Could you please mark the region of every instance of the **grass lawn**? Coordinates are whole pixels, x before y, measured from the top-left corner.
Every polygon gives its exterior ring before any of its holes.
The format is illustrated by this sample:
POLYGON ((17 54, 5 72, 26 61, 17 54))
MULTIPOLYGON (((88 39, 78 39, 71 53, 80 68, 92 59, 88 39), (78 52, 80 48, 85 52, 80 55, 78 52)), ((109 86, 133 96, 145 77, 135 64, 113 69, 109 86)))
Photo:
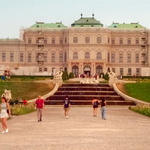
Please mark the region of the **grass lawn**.
POLYGON ((49 84, 48 82, 34 82, 30 81, 26 82, 28 81, 23 82, 11 81, 1 81, 0 84, 0 94, 1 96, 4 91, 4 89, 11 90, 12 95, 12 99, 14 100, 19 99, 17 100, 22 99, 22 100, 24 99, 29 100, 35 98, 39 95, 43 95, 46 94, 52 90, 54 86, 53 84, 49 84))
POLYGON ((125 90, 129 96, 142 100, 146 102, 150 102, 150 82, 146 82, 148 83, 128 83, 124 85, 125 90))

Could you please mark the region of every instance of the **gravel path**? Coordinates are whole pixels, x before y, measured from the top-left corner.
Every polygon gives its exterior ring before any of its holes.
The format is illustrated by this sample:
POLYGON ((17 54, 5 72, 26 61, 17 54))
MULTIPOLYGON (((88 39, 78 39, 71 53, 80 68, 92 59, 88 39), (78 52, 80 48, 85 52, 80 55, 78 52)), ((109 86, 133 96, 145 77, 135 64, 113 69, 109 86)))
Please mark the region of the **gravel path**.
POLYGON ((127 106, 107 106, 107 120, 101 120, 100 111, 98 117, 92 117, 92 106, 72 106, 69 115, 69 119, 66 119, 63 114, 62 106, 47 106, 43 111, 43 121, 37 123, 36 112, 26 115, 15 117, 8 121, 9 133, 5 134, 0 134, 0 150, 150 150, 150 118, 133 112, 129 110, 127 106))

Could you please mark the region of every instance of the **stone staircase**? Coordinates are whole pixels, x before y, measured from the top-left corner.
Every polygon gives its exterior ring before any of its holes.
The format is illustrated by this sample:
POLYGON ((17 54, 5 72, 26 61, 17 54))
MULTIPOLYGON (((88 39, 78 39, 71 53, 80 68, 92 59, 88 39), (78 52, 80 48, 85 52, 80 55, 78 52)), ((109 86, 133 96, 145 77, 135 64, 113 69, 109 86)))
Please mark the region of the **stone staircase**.
POLYGON ((69 98, 72 105, 91 105, 92 99, 95 97, 100 100, 105 99, 107 103, 107 105, 133 105, 133 102, 124 100, 124 99, 115 92, 112 87, 111 87, 107 84, 97 84, 99 85, 93 84, 63 84, 54 95, 47 98, 46 99, 45 104, 48 105, 62 105, 63 103, 63 101, 65 98, 67 94, 69 98))

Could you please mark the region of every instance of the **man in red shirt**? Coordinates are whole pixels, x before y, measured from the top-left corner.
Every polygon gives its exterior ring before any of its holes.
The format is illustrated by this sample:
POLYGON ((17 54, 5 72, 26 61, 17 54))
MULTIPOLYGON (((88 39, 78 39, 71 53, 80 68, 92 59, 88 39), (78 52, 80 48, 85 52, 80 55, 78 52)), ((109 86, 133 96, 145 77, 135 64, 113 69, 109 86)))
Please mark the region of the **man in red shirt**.
POLYGON ((44 106, 44 101, 41 97, 41 95, 39 95, 38 98, 35 103, 37 111, 38 122, 42 121, 42 110, 44 106))

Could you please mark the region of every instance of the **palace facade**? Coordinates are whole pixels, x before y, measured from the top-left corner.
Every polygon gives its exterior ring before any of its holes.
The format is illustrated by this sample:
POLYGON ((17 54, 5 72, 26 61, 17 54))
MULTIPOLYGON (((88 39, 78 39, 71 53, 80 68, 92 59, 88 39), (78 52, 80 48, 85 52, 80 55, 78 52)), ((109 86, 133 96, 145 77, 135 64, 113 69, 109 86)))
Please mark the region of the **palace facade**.
POLYGON ((61 70, 67 67, 68 73, 73 72, 77 76, 80 74, 94 75, 95 74, 106 73, 110 69, 118 75, 131 76, 135 75, 144 76, 150 76, 150 30, 137 23, 126 24, 126 23, 121 24, 113 22, 111 26, 104 27, 102 23, 94 18, 94 14, 92 17, 84 17, 83 18, 81 14, 81 18, 73 23, 72 23, 70 27, 65 26, 62 22, 52 23, 37 22, 29 28, 22 29, 20 33, 20 39, 0 39, 0 74, 2 75, 6 69, 9 73, 15 75, 52 75, 61 70))

